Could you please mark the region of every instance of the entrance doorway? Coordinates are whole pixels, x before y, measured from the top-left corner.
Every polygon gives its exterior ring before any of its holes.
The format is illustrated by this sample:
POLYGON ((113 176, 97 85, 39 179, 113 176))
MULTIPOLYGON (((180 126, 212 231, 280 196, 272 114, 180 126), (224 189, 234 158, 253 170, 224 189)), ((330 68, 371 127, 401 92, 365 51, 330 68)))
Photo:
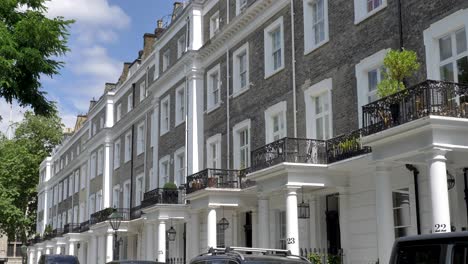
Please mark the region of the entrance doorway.
POLYGON ((341 247, 340 233, 339 216, 339 198, 338 194, 326 195, 326 219, 327 241, 327 247, 330 254, 337 254, 341 247))
POLYGON ((245 223, 244 227, 245 237, 245 247, 251 247, 253 246, 252 239, 252 212, 246 212, 245 215, 245 223))

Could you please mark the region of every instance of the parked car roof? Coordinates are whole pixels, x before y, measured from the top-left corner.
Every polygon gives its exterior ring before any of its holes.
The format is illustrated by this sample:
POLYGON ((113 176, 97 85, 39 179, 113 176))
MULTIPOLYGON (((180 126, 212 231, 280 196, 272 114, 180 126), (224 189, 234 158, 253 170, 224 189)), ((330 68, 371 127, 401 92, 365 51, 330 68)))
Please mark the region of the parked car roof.
POLYGON ((108 262, 105 264, 161 264, 162 262, 149 261, 141 260, 116 260, 114 261, 108 262))
POLYGON ((417 241, 421 241, 419 242, 425 241, 432 242, 436 240, 439 241, 446 241, 452 243, 458 241, 467 241, 468 239, 468 232, 453 232, 449 233, 440 233, 426 234, 414 236, 409 236, 400 238, 395 241, 395 243, 403 243, 417 241))
POLYGON ((39 264, 79 264, 79 261, 77 257, 76 256, 66 255, 42 255, 39 261, 39 264))

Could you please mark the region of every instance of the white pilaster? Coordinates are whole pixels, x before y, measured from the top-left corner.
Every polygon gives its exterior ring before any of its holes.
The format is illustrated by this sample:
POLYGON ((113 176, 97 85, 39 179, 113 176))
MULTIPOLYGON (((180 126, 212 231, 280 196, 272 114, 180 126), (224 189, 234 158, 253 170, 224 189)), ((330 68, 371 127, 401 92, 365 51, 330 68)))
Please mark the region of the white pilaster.
POLYGON ((75 242, 73 241, 69 241, 68 246, 67 254, 70 255, 75 255, 75 242))
POLYGON ((161 220, 159 221, 158 240, 158 261, 161 262, 166 262, 166 222, 165 220, 161 220))
POLYGON ((204 100, 203 85, 203 75, 195 69, 191 69, 187 76, 188 86, 187 92, 188 108, 187 128, 188 132, 187 145, 187 175, 198 173, 203 166, 204 149, 203 146, 204 137, 203 139, 203 128, 204 124, 203 111, 204 100))
POLYGON ((152 161, 153 168, 153 172, 152 179, 150 179, 150 190, 152 190, 158 187, 162 188, 164 186, 159 186, 159 182, 160 182, 158 178, 159 176, 159 151, 158 153, 159 147, 159 98, 155 98, 153 101, 154 108, 152 124, 153 129, 151 134, 153 147, 153 157, 152 155, 153 163, 152 161))
POLYGON ((214 208, 210 208, 208 209, 207 220, 207 248, 216 247, 217 245, 217 222, 216 209, 214 208))
MULTIPOLYGON (((113 99, 109 98, 108 98, 106 102, 106 126, 107 128, 111 128, 113 126, 114 122, 114 106, 113 99)), ((113 92, 109 92, 109 95, 113 96, 113 92)))
POLYGON ((446 168, 446 159, 445 155, 448 150, 434 149, 429 153, 428 158, 429 183, 430 187, 430 194, 432 205, 432 233, 440 233, 451 232, 450 212, 446 168))
POLYGON ((92 235, 89 242, 88 249, 87 264, 95 264, 97 259, 97 237, 94 235, 92 235))
POLYGON ((379 163, 376 168, 376 175, 375 179, 376 187, 376 208, 377 230, 378 249, 379 263, 388 263, 390 258, 393 243, 395 235, 394 234, 393 208, 392 197, 391 172, 391 167, 379 163))
POLYGON ((197 50, 201 48, 203 44, 203 31, 202 10, 202 6, 199 5, 195 3, 193 5, 192 12, 190 15, 191 20, 190 37, 191 41, 190 46, 192 50, 197 50))
POLYGON ((111 207, 110 200, 111 193, 110 191, 112 182, 111 181, 111 153, 111 148, 112 144, 110 142, 106 142, 104 145, 104 171, 102 179, 103 179, 103 184, 102 188, 103 192, 102 202, 103 204, 103 208, 107 208, 111 207))
POLYGON ((269 248, 269 243, 270 239, 269 234, 270 225, 269 220, 269 201, 268 197, 261 196, 258 200, 258 223, 260 223, 258 226, 259 243, 259 247, 264 248, 269 248))
POLYGON ((237 211, 233 211, 232 216, 232 245, 239 245, 238 238, 239 226, 238 219, 238 215, 237 211))
POLYGON ((111 261, 113 260, 114 244, 114 239, 113 234, 112 232, 108 232, 106 236, 106 263, 111 261))
MULTIPOLYGON (((43 210, 43 219, 41 228, 40 233, 43 233, 45 230, 47 224, 48 218, 48 205, 49 207, 48 200, 48 187, 46 187, 44 191, 43 203, 44 207, 42 208, 43 210)), ((48 167, 51 165, 47 165, 48 167)))
POLYGON ((153 228, 153 223, 149 222, 146 222, 144 226, 145 231, 146 235, 146 250, 145 259, 149 261, 155 260, 154 259, 154 255, 153 257, 154 251, 154 246, 153 239, 154 235, 153 228))
POLYGON ((190 215, 190 220, 188 232, 188 236, 187 236, 189 240, 187 244, 187 249, 188 251, 187 258, 190 259, 196 256, 201 252, 199 252, 200 248, 199 246, 200 240, 200 233, 199 229, 200 225, 199 213, 196 211, 192 211, 190 215))

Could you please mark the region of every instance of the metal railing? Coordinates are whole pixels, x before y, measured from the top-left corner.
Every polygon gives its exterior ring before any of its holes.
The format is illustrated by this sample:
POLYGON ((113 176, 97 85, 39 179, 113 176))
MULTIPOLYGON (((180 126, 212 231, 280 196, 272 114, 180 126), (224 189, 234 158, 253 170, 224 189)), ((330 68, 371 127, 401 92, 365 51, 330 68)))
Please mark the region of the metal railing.
POLYGON ((79 232, 82 233, 80 232, 85 232, 89 230, 90 226, 90 221, 88 220, 86 221, 85 221, 81 223, 80 222, 79 232))
POLYGON ((186 262, 184 258, 180 257, 174 257, 172 258, 168 258, 166 259, 166 263, 171 264, 185 264, 186 262))
POLYGON ((341 135, 333 138, 326 141, 327 155, 327 163, 331 163, 343 160, 371 152, 371 147, 363 147, 361 143, 362 129, 359 129, 347 134, 341 135))
POLYGON ((327 162, 326 141, 322 140, 291 138, 284 138, 265 145, 251 152, 251 167, 250 171, 256 171, 279 164, 284 162, 299 163, 326 164, 327 162))
POLYGON ((141 204, 142 208, 157 204, 184 204, 185 191, 185 187, 182 186, 177 189, 173 189, 157 188, 150 191, 144 193, 144 198, 141 204))
POLYGON ((428 80, 404 90, 366 105, 362 106, 363 131, 365 135, 370 135, 426 116, 433 115, 445 116, 463 118, 468 118, 468 85, 441 81, 428 80))
POLYGON ((91 215, 89 223, 92 225, 108 220, 108 217, 115 211, 122 215, 123 219, 121 220, 126 221, 130 220, 130 210, 127 208, 106 208, 102 210, 92 214, 91 215))
POLYGON ((237 170, 215 169, 206 169, 194 174, 187 177, 187 188, 186 193, 189 194, 202 189, 211 188, 245 188, 254 184, 254 182, 246 180, 246 170, 237 170))
POLYGON ((65 223, 63 230, 63 234, 79 232, 80 224, 72 223, 67 223, 66 225, 65 223))
POLYGON ((141 211, 142 206, 140 205, 138 206, 132 207, 130 210, 130 219, 132 220, 140 218, 142 214, 142 209, 141 211))

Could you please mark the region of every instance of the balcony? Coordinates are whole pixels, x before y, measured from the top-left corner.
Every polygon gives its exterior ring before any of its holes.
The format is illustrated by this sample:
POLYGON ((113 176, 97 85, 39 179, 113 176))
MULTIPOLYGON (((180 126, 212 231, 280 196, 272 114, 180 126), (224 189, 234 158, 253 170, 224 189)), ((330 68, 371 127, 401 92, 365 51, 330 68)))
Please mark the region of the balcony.
POLYGON ((370 135, 425 117, 432 115, 460 118, 468 118, 468 85, 448 82, 428 80, 405 90, 363 106, 363 132, 364 136, 370 135))
POLYGON ((63 234, 74 233, 78 233, 80 229, 80 224, 68 223, 69 224, 65 224, 63 230, 63 234))
POLYGON ((361 138, 363 133, 362 128, 351 132, 347 134, 341 135, 330 139, 326 141, 327 155, 327 162, 328 164, 340 161, 347 159, 365 154, 371 152, 371 148, 362 146, 361 142, 361 138))
POLYGON ((123 216, 123 221, 129 221, 130 219, 130 210, 127 208, 107 208, 92 214, 91 215, 89 224, 92 225, 108 220, 108 218, 113 212, 117 212, 123 216))
POLYGON ((142 208, 158 204, 183 204, 185 203, 184 199, 185 195, 185 188, 182 188, 176 189, 171 189, 157 188, 153 190, 149 191, 144 194, 144 198, 141 204, 142 208))
POLYGON ((237 170, 215 169, 206 169, 195 174, 191 175, 187 177, 187 188, 186 193, 189 194, 201 190, 208 188, 222 188, 235 189, 246 188, 254 185, 255 182, 246 179, 246 170, 237 170))
POLYGON ((132 220, 140 218, 142 214, 141 205, 133 207, 130 210, 130 220, 132 220))
POLYGON ((80 233, 88 231, 90 226, 90 221, 88 220, 86 221, 85 221, 81 223, 80 224, 79 231, 80 233))

